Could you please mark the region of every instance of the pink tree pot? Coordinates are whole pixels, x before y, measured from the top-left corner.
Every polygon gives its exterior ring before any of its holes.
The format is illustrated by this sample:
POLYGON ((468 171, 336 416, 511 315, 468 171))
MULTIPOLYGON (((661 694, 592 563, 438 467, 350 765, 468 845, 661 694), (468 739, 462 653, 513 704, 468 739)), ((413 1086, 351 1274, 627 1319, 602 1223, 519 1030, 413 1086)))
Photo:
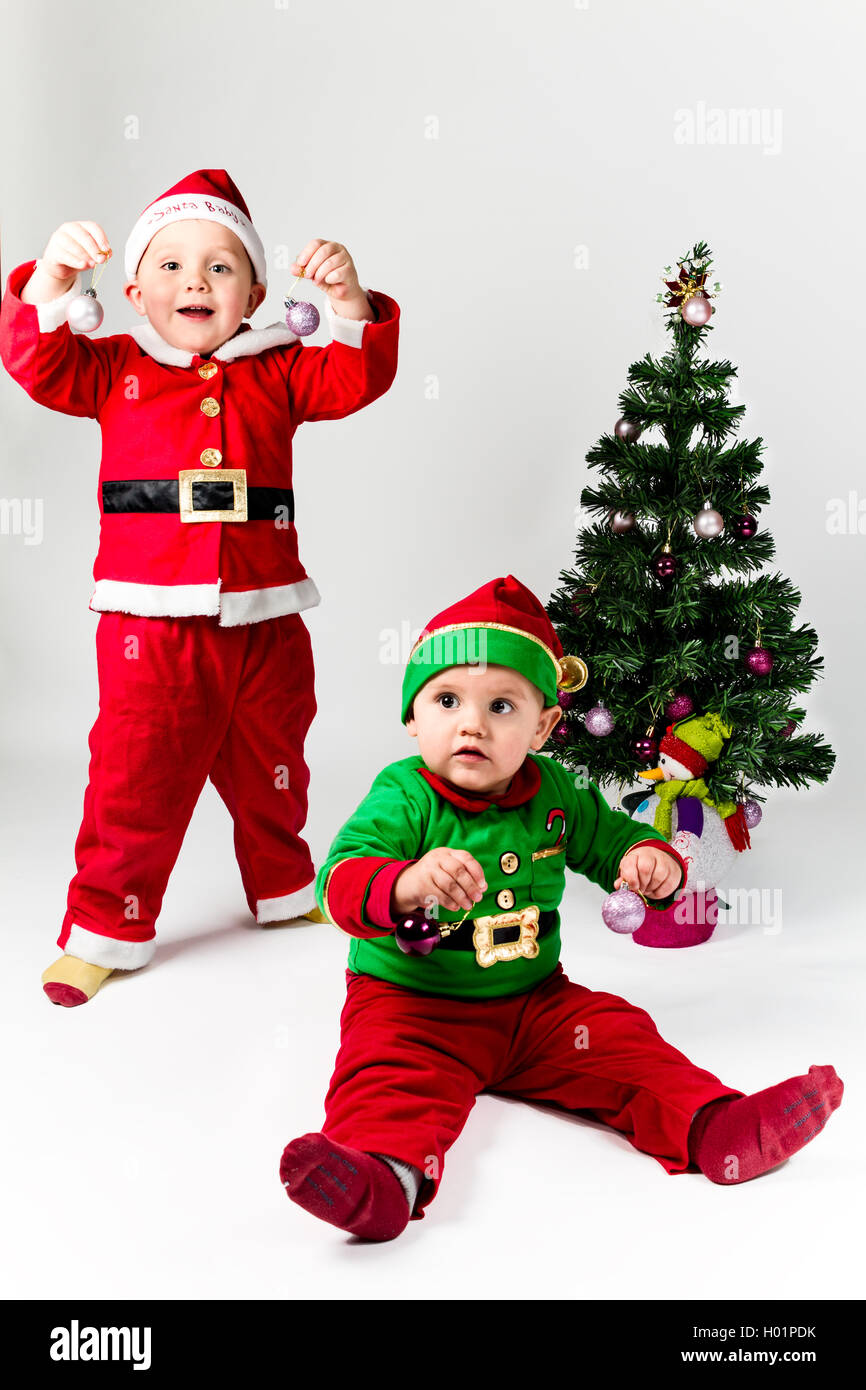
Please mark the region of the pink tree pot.
POLYGON ((712 934, 717 922, 718 912, 718 898, 714 889, 710 888, 705 891, 686 893, 669 907, 662 910, 648 909, 643 925, 631 935, 633 941, 643 946, 666 948, 678 948, 692 946, 707 941, 712 934))

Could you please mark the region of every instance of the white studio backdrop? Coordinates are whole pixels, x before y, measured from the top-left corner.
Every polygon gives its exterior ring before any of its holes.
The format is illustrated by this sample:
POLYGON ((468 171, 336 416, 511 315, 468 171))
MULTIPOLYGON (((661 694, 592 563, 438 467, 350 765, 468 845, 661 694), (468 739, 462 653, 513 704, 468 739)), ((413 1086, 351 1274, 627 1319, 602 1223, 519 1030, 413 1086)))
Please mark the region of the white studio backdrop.
MULTIPOLYGON (((797 619, 816 627, 827 674, 807 695, 807 729, 822 729, 839 757, 828 787, 771 793, 763 829, 770 882, 787 875, 823 930, 854 919, 860 886, 849 861, 859 840, 864 530, 858 270, 863 207, 862 10, 838 0, 728 0, 724 3, 624 0, 439 0, 434 4, 339 0, 201 0, 122 7, 104 0, 3 2, 2 177, 0 204, 3 285, 12 267, 39 255, 63 220, 96 219, 116 251, 99 284, 107 333, 124 331, 136 317, 122 295, 122 246, 141 208, 195 167, 226 167, 242 191, 269 255, 270 286, 253 326, 278 321, 291 276, 280 267, 316 235, 345 243, 365 284, 394 296, 402 308, 400 368, 390 392, 353 418, 301 427, 294 441, 294 482, 300 554, 323 599, 304 615, 313 636, 319 712, 307 745, 312 774, 309 837, 317 861, 380 767, 415 750, 399 724, 399 687, 411 637, 434 613, 495 575, 514 573, 545 601, 571 563, 586 450, 614 423, 629 364, 668 341, 656 297, 663 267, 705 238, 724 287, 707 350, 737 365, 736 400, 748 405, 738 437, 763 437, 771 504, 759 520, 775 537, 777 569, 804 595, 797 619)), ((46 965, 65 899, 87 768, 86 736, 96 714, 95 615, 87 609, 98 530, 99 425, 39 408, 1 373, 0 702, 10 880, 23 897, 38 866, 46 965), (40 519, 38 537, 14 522, 25 502, 40 519)), ((205 837, 220 837, 219 871, 242 907, 228 816, 210 788, 194 818, 177 872, 205 862, 205 837)))

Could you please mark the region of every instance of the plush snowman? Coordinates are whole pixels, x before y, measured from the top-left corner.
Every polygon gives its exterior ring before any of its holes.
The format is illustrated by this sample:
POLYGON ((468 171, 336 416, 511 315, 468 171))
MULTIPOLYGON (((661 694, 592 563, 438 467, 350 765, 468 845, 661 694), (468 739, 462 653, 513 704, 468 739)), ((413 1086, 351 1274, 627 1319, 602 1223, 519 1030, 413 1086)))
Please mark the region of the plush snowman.
POLYGON ((660 743, 658 767, 637 775, 652 784, 645 795, 633 792, 622 800, 634 820, 654 826, 688 864, 687 886, 669 910, 648 914, 646 922, 632 937, 638 944, 658 946, 687 946, 707 940, 715 927, 718 909, 716 886, 725 879, 737 855, 751 845, 742 809, 732 802, 714 803, 702 778, 710 764, 716 760, 732 731, 716 713, 705 713, 670 725, 660 743))

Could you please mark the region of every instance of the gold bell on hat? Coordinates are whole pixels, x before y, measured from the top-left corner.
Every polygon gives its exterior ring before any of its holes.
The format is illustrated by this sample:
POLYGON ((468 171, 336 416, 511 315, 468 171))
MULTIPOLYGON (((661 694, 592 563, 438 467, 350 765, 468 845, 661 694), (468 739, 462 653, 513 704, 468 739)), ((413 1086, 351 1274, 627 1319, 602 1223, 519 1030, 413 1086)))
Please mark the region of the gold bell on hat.
POLYGON ((557 684, 557 688, 564 691, 571 692, 578 690, 584 686, 588 679, 588 667, 582 659, 573 655, 565 655, 558 660, 559 673, 557 684))

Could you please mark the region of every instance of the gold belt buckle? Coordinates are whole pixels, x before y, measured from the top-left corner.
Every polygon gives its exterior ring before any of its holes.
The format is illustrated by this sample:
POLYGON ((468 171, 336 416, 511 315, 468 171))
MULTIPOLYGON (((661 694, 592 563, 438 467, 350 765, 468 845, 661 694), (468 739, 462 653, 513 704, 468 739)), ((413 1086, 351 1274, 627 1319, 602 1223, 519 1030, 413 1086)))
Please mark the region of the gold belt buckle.
POLYGON ((216 473, 211 469, 200 470, 180 470, 178 475, 179 485, 179 509, 181 522, 239 522, 248 520, 246 469, 223 469, 216 473), (230 481, 233 485, 233 507, 226 509, 194 509, 192 495, 193 483, 211 481, 230 481))
POLYGON ((538 956, 540 949, 536 939, 539 925, 539 908, 533 904, 523 909, 475 919, 473 935, 477 963, 482 967, 486 968, 499 961, 507 961, 519 958, 533 959, 538 956), (517 927, 519 932, 516 939, 505 942, 494 942, 494 931, 504 927, 517 927))

